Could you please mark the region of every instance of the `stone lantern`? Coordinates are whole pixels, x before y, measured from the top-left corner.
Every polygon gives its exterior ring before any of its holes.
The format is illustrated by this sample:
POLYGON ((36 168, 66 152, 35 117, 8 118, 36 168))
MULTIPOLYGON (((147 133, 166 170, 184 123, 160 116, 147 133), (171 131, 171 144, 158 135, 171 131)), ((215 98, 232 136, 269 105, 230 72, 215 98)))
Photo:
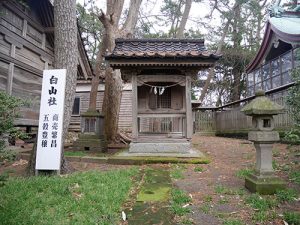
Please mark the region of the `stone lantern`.
POLYGON ((285 183, 275 176, 274 171, 272 165, 272 149, 273 143, 280 140, 278 131, 274 131, 274 121, 273 116, 284 112, 284 108, 276 103, 273 102, 266 97, 265 96, 265 92, 260 90, 256 92, 256 98, 244 107, 241 111, 245 114, 252 117, 252 128, 248 135, 248 139, 253 142, 256 150, 256 164, 255 173, 250 175, 245 178, 245 184, 246 188, 252 192, 257 192, 261 194, 274 194, 277 190, 284 189, 285 183))
POLYGON ((103 128, 104 118, 102 114, 100 112, 96 111, 88 111, 86 112, 81 114, 81 134, 79 134, 79 137, 73 145, 73 150, 99 151, 103 152, 106 151, 106 144, 103 133, 103 128))

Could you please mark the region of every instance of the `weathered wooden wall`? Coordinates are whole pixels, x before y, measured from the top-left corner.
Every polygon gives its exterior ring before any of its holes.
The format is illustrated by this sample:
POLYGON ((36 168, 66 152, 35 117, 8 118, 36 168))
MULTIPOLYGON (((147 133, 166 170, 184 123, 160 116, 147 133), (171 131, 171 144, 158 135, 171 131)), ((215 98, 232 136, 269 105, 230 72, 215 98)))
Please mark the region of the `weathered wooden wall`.
MULTIPOLYGON (((130 90, 123 90, 122 95, 120 110, 119 125, 119 129, 122 130, 126 130, 131 131, 132 125, 132 91, 130 90)), ((89 99, 90 93, 88 92, 77 92, 75 97, 80 97, 80 113, 83 113, 87 111, 89 103, 89 99)), ((80 116, 75 116, 73 115, 71 119, 70 127, 70 131, 80 131, 80 116)), ((97 109, 101 112, 103 100, 104 92, 103 90, 99 90, 97 96, 97 109)))
MULTIPOLYGON (((21 110, 20 118, 16 120, 16 125, 23 126, 37 126, 38 122, 42 77, 43 69, 51 69, 54 56, 53 43, 53 14, 53 7, 49 1, 45 0, 37 0, 33 5, 25 6, 14 0, 10 1, 0 1, 0 91, 4 91, 9 94, 19 97, 25 100, 26 104, 21 110)), ((82 79, 92 75, 92 71, 87 59, 80 37, 78 32, 79 44, 78 43, 79 52, 79 60, 78 58, 79 69, 77 74, 78 78, 82 79)))
POLYGON ((26 100, 26 106, 21 111, 21 118, 17 120, 17 125, 37 125, 40 97, 42 77, 42 70, 45 69, 50 68, 53 60, 53 49, 46 39, 45 30, 36 14, 28 8, 21 5, 14 1, 4 1, 0 3, 1 12, 0 17, 0 90, 5 91, 9 94, 22 98, 26 100))
MULTIPOLYGON (((252 125, 252 121, 251 117, 247 116, 240 112, 241 107, 234 108, 228 109, 221 111, 216 111, 208 110, 204 111, 198 110, 194 112, 194 126, 195 132, 205 133, 208 132, 215 132, 220 135, 244 133, 248 132, 252 125)), ((279 93, 274 94, 269 98, 286 108, 286 113, 274 116, 275 129, 280 130, 287 130, 292 127, 293 122, 289 111, 285 103, 285 96, 287 93, 286 91, 279 93)))

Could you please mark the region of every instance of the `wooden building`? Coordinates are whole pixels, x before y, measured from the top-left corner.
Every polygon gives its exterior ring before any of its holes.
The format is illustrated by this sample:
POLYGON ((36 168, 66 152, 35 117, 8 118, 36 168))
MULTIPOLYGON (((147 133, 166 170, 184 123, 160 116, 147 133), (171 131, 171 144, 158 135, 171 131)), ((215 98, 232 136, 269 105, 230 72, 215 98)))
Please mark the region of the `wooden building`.
MULTIPOLYGON (((81 128, 80 126, 81 120, 80 115, 88 110, 91 86, 91 80, 78 80, 77 83, 75 98, 74 106, 69 128, 70 131, 79 132, 81 128)), ((119 117, 119 121, 118 125, 120 130, 126 132, 131 132, 132 128, 132 115, 131 111, 132 105, 132 88, 131 83, 124 83, 123 87, 119 117)), ((102 110, 102 106, 104 95, 105 83, 100 83, 98 87, 97 100, 96 108, 101 112, 102 110)))
POLYGON ((271 13, 269 20, 267 22, 264 36, 260 48, 252 62, 248 66, 246 70, 247 74, 247 96, 253 96, 256 90, 261 89, 268 91, 285 87, 286 86, 290 86, 292 82, 290 74, 291 69, 300 67, 300 11, 282 11, 281 13, 273 14, 271 13))
MULTIPOLYGON (((0 1, 0 90, 5 91, 9 94, 26 99, 26 106, 21 109, 21 117, 16 121, 16 125, 29 127, 38 125, 38 120, 42 79, 42 74, 44 69, 49 69, 53 68, 54 49, 53 6, 50 0, 31 0, 25 1, 26 6, 18 1, 10 0, 12 1, 0 1)), ((79 34, 78 32, 78 48, 79 52, 78 65, 78 71, 77 75, 79 80, 85 80, 92 76, 92 70, 90 65, 79 34)))
POLYGON ((191 139, 193 132, 192 110, 191 99, 191 79, 195 78, 199 70, 205 69, 211 67, 220 56, 207 51, 204 46, 204 41, 197 39, 117 39, 115 48, 111 54, 105 56, 112 68, 121 70, 123 80, 131 82, 132 86, 132 129, 133 143, 153 142, 153 138, 160 142, 171 142, 180 139, 185 141, 191 139))

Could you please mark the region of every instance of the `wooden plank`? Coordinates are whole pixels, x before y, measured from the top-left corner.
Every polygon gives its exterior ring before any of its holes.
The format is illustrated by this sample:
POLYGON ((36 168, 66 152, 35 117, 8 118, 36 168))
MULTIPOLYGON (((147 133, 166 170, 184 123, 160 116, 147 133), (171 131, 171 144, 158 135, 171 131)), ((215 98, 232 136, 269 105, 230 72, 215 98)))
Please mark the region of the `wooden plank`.
POLYGON ((140 118, 166 118, 168 117, 173 118, 182 117, 186 117, 186 114, 181 114, 177 113, 179 114, 137 114, 137 117, 140 118))
POLYGON ((0 26, 0 33, 1 33, 8 36, 12 38, 17 42, 20 43, 25 46, 32 51, 44 57, 49 58, 49 61, 53 61, 53 54, 50 54, 42 49, 41 46, 37 46, 25 39, 23 37, 16 34, 11 31, 5 27, 1 25, 0 26))
POLYGON ((14 63, 10 63, 9 65, 8 76, 7 82, 7 86, 6 90, 7 94, 11 95, 12 93, 13 78, 14 74, 14 63))
POLYGON ((22 35, 25 39, 26 38, 27 30, 27 20, 23 19, 23 24, 22 35))
POLYGON ((186 104, 186 138, 190 139, 191 137, 192 139, 193 132, 193 128, 192 113, 191 96, 191 78, 190 76, 186 76, 185 94, 186 104))
POLYGON ((32 73, 39 76, 42 76, 42 70, 39 70, 34 67, 33 67, 22 62, 18 60, 13 58, 10 56, 8 56, 0 52, 0 60, 2 60, 2 61, 10 63, 11 62, 15 64, 17 66, 31 72, 32 73))
POLYGON ((138 104, 137 87, 137 77, 136 75, 132 75, 132 109, 132 134, 133 140, 136 140, 138 137, 138 123, 137 118, 138 104))
POLYGON ((9 63, 4 62, 0 60, 0 90, 5 91, 6 91, 7 87, 8 72, 9 70, 9 63))
POLYGON ((13 12, 21 18, 24 19, 30 23, 33 27, 41 32, 44 32, 44 28, 43 27, 40 23, 35 20, 37 18, 33 18, 31 14, 30 16, 26 11, 24 13, 20 7, 16 7, 16 5, 18 6, 19 4, 14 4, 8 1, 3 3, 4 6, 13 12))
POLYGON ((4 54, 8 55, 10 54, 10 50, 11 46, 10 46, 11 44, 6 41, 4 37, 4 35, 0 34, 0 52, 4 54))
POLYGON ((10 56, 14 58, 15 58, 16 52, 16 46, 13 44, 11 44, 10 56))

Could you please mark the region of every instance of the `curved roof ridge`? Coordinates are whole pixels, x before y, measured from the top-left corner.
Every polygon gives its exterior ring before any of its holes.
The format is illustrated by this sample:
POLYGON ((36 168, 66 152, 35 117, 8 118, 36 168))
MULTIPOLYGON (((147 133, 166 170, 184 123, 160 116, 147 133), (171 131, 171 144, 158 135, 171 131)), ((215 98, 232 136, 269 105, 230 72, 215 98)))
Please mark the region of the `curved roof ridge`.
POLYGON ((196 38, 198 39, 190 38, 146 38, 142 39, 136 38, 118 38, 114 41, 119 42, 176 42, 193 43, 204 43, 204 39, 196 38))

